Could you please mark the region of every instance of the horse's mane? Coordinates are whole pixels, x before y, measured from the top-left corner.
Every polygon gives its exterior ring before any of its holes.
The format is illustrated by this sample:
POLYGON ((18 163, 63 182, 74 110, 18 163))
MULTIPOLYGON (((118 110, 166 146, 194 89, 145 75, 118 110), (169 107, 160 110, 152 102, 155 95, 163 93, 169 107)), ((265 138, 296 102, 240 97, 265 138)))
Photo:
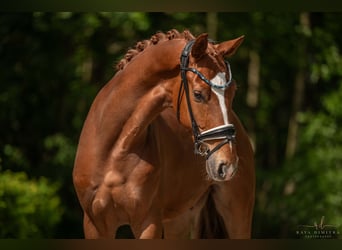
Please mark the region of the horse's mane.
POLYGON ((184 39, 188 41, 193 39, 195 38, 191 33, 190 31, 186 30, 184 30, 181 34, 177 29, 173 29, 165 33, 161 32, 158 32, 152 36, 149 40, 145 40, 137 42, 134 48, 128 50, 125 55, 119 62, 116 66, 116 70, 121 70, 125 68, 125 67, 132 59, 133 58, 145 49, 150 46, 152 46, 158 44, 158 42, 169 40, 178 39, 184 39))

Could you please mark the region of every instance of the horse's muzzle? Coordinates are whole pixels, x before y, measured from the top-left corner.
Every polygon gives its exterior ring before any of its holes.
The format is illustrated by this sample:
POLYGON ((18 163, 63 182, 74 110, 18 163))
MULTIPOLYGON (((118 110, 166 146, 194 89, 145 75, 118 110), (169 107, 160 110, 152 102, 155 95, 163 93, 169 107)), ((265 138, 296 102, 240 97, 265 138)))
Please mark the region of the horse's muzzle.
POLYGON ((238 159, 233 163, 224 163, 224 162, 217 164, 215 160, 213 159, 209 159, 211 160, 207 161, 206 168, 209 177, 215 181, 228 181, 232 179, 236 173, 238 168, 238 159))

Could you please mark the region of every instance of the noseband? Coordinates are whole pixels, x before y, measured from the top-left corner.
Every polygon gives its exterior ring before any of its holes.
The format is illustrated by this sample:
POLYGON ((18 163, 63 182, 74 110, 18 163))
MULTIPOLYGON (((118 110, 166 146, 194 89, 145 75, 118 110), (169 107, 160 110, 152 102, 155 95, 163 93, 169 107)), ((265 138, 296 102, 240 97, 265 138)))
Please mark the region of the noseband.
POLYGON ((195 40, 191 40, 185 47, 182 52, 180 60, 181 79, 182 81, 178 97, 178 108, 177 112, 178 120, 180 119, 180 115, 179 111, 181 99, 182 95, 181 94, 183 86, 186 98, 189 113, 191 121, 193 134, 194 138, 195 153, 205 157, 207 160, 210 156, 224 145, 231 142, 235 141, 235 128, 233 124, 227 124, 215 127, 211 129, 201 132, 200 131, 194 116, 192 109, 190 98, 188 81, 186 77, 186 72, 189 71, 197 74, 199 78, 211 87, 216 88, 222 89, 226 88, 231 84, 232 80, 232 76, 229 63, 226 60, 226 65, 229 72, 229 81, 222 85, 218 85, 214 83, 209 80, 201 73, 197 69, 188 67, 189 63, 189 56, 190 52, 195 40), (212 140, 220 140, 222 141, 211 150, 205 142, 212 140))

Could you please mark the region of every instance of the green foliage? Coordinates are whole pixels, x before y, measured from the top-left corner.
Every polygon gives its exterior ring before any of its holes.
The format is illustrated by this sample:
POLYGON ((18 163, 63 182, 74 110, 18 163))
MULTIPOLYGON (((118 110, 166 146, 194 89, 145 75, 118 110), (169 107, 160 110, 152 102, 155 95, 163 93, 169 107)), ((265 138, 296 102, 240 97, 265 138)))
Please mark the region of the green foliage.
MULTIPOLYGON (((13 145, 7 144, 3 146, 3 152, 2 152, 4 156, 7 160, 7 164, 12 166, 12 169, 16 169, 15 168, 24 170, 28 170, 29 168, 29 163, 27 159, 23 153, 21 149, 13 145)), ((0 163, 0 171, 1 169, 1 161, 0 163)))
POLYGON ((45 151, 50 163, 49 170, 54 172, 54 178, 62 181, 67 175, 71 173, 74 159, 76 151, 76 143, 73 144, 70 139, 63 135, 58 133, 54 135, 46 137, 44 141, 45 151))
POLYGON ((312 208, 321 209, 321 213, 338 225, 342 225, 342 220, 341 216, 342 210, 341 206, 342 202, 342 132, 339 128, 342 121, 342 113, 339 107, 342 99, 342 81, 340 81, 338 88, 334 91, 322 97, 322 111, 313 113, 311 111, 303 116, 303 122, 305 126, 300 142, 303 153, 302 159, 295 161, 299 170, 301 163, 306 160, 308 167, 308 173, 303 174, 303 179, 311 173, 315 177, 315 181, 309 182, 314 190, 315 197, 319 205, 312 208))
POLYGON ((0 172, 0 238, 48 238, 53 236, 56 224, 60 221, 63 211, 60 202, 60 198, 56 195, 57 185, 50 182, 45 178, 42 177, 37 180, 29 180, 24 172, 14 173, 10 171, 0 172))
MULTIPOLYGON (((301 124, 298 151, 294 158, 286 161, 281 168, 270 173, 260 171, 259 176, 260 181, 264 181, 264 185, 259 193, 257 211, 267 217, 268 221, 261 222, 268 231, 275 225, 285 225, 287 231, 284 237, 296 237, 295 232, 299 225, 312 225, 316 222, 324 215, 327 224, 335 225, 340 231, 342 227, 342 152, 342 132, 339 127, 342 121, 341 103, 342 97, 342 81, 339 81, 335 90, 325 94, 320 99, 321 108, 317 111, 309 111, 301 113, 298 118, 301 124)), ((337 76, 342 77, 340 69, 336 69, 331 68, 329 78, 333 78, 337 76)), ((341 55, 339 55, 333 60, 341 60, 341 55)))

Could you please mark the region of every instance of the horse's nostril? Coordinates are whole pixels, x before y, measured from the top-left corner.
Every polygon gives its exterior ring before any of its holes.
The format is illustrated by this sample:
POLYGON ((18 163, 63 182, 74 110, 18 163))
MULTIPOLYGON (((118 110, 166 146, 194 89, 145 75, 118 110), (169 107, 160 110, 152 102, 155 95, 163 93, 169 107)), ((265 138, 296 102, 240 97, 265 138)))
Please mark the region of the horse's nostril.
POLYGON ((218 175, 222 178, 224 179, 226 177, 227 171, 227 165, 223 163, 221 163, 218 168, 218 175))

